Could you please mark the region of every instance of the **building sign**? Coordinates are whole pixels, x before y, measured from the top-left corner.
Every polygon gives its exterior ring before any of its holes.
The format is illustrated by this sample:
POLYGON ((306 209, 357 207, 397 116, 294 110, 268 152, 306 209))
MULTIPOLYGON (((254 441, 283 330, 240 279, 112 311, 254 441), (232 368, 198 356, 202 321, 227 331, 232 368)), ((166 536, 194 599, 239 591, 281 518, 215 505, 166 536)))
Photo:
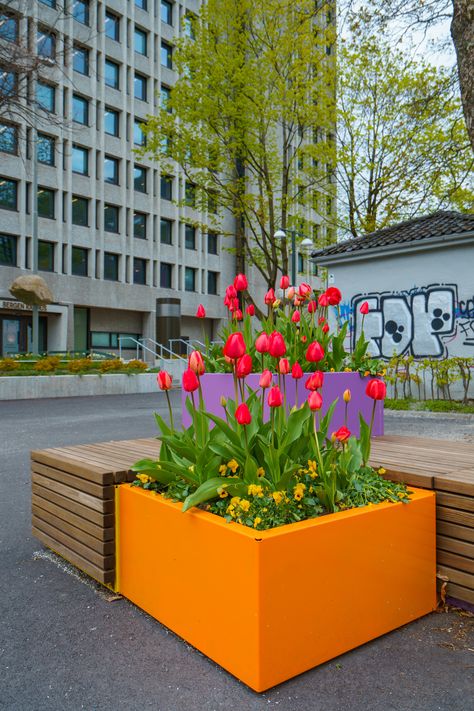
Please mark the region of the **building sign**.
MULTIPOLYGON (((2 300, 4 301, 0 301, 0 307, 1 309, 21 311, 32 311, 32 306, 18 301, 2 300)), ((45 305, 39 306, 39 310, 44 312, 47 310, 45 305)))

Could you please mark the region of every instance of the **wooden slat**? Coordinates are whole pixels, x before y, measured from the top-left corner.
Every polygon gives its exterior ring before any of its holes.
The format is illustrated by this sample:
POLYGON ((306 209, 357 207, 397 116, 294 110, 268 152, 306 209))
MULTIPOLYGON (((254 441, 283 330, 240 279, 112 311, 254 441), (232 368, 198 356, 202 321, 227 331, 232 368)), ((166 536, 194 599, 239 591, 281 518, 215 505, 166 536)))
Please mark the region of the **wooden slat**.
POLYGON ((78 529, 101 541, 112 541, 114 538, 114 526, 106 528, 71 512, 34 493, 32 494, 32 503, 33 509, 37 507, 52 515, 56 519, 60 519, 74 526, 78 529))
POLYGON ((68 561, 75 565, 81 570, 91 576, 99 582, 112 585, 115 581, 115 570, 104 570, 84 558, 41 530, 33 526, 32 531, 33 535, 41 541, 45 545, 56 553, 60 555, 68 561))
POLYGON ((38 485, 37 483, 32 483, 32 494, 52 502, 60 508, 71 512, 82 518, 92 522, 104 530, 107 530, 114 526, 115 517, 113 512, 105 514, 98 511, 51 490, 38 485))
POLYGON ((440 520, 449 522, 468 527, 474 529, 474 513, 469 513, 464 511, 437 505, 436 511, 437 519, 440 520))
MULTIPOLYGON (((433 489, 433 477, 430 475, 411 471, 407 472, 400 468, 399 469, 392 467, 388 464, 384 465, 380 463, 377 467, 383 466, 385 470, 384 478, 390 480, 407 484, 412 486, 429 489, 433 489)), ((374 466, 372 458, 369 463, 374 466)))
POLYGON ((474 605, 474 590, 458 585, 454 583, 448 583, 447 588, 447 594, 451 597, 464 602, 474 605))
POLYGON ((59 456, 55 450, 39 450, 30 452, 32 461, 62 469, 62 470, 88 480, 93 481, 99 484, 112 484, 114 480, 113 475, 110 470, 103 467, 92 466, 81 462, 77 457, 69 457, 59 456))
POLYGON ((465 542, 474 543, 474 529, 448 522, 442 521, 437 521, 437 534, 444 536, 448 536, 465 542))
POLYGON ((104 486, 94 483, 57 469, 34 462, 32 464, 32 472, 42 475, 71 487, 85 492, 100 499, 109 499, 113 498, 114 492, 114 488, 112 485, 104 486))
POLYGON ((44 532, 44 533, 60 543, 70 550, 78 554, 83 558, 103 570, 110 570, 114 568, 115 564, 115 555, 101 555, 92 549, 66 534, 60 530, 34 515, 32 518, 33 527, 44 532))
POLYGON ((437 547, 442 550, 444 550, 463 556, 474 559, 474 544, 462 541, 452 538, 440 535, 437 535, 437 547))
POLYGON ((444 566, 438 566, 438 572, 442 575, 447 577, 450 580, 448 581, 465 587, 474 591, 474 575, 448 567, 444 566))
POLYGON ((436 491, 436 497, 437 505, 449 507, 470 512, 474 512, 474 497, 472 497, 455 494, 440 491, 436 491))
POLYGON ((120 483, 129 468, 124 466, 122 462, 114 462, 108 457, 102 456, 98 453, 94 454, 93 452, 79 450, 79 448, 72 448, 68 449, 64 448, 59 454, 63 453, 64 457, 76 458, 76 460, 81 462, 85 466, 91 466, 98 465, 102 467, 112 474, 114 483, 120 483))
POLYGON ((451 472, 448 476, 440 477, 435 475, 434 480, 434 489, 471 496, 474 496, 474 477, 468 473, 460 472, 451 472))
POLYGON ((83 492, 55 481, 39 474, 33 473, 32 478, 33 483, 37 484, 43 487, 59 494, 101 513, 114 513, 115 507, 113 499, 109 500, 102 500, 83 492))
POLYGON ((32 505, 33 520, 40 519, 60 531, 65 535, 74 539, 103 556, 110 555, 115 553, 115 540, 102 541, 62 519, 42 508, 36 505, 32 505))
POLYGON ((461 556, 442 550, 437 550, 437 562, 442 565, 474 574, 474 559, 461 556))

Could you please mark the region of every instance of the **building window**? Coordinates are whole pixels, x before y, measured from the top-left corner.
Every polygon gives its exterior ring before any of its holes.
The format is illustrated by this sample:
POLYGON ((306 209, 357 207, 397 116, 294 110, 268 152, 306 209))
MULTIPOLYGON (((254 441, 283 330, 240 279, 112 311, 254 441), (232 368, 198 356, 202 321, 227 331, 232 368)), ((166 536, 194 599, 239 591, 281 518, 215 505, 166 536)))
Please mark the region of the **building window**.
POLYGON ((18 43, 18 19, 12 15, 8 14, 9 13, 2 11, 4 12, 0 12, 0 38, 7 41, 14 43, 18 43))
POLYGON ((0 123, 0 151, 12 154, 17 154, 18 146, 18 128, 10 124, 0 123))
POLYGON ((187 12, 184 17, 183 22, 184 34, 189 38, 195 40, 195 29, 194 29, 196 21, 196 17, 194 14, 187 12))
POLYGON ((172 288, 172 279, 173 265, 169 263, 161 262, 160 265, 160 287, 165 288, 172 288))
POLYGON ((118 64, 110 60, 105 60, 105 84, 110 87, 115 89, 119 89, 119 72, 120 68, 118 64))
POLYGON ((38 242, 38 270, 53 272, 54 270, 54 243, 40 240, 38 242))
POLYGON ((170 69, 172 69, 172 49, 171 45, 167 44, 168 43, 161 41, 161 65, 170 69))
POLYGON ((171 245, 172 243, 172 225, 173 225, 172 221, 168 220, 164 218, 161 218, 160 223, 160 243, 171 245))
POLYGON ((105 204, 104 207, 104 230, 108 232, 119 233, 119 209, 117 206, 105 204))
POLYGON ((134 212, 133 219, 133 233, 134 237, 141 239, 146 239, 146 214, 139 212, 134 212))
POLYGON ((133 263, 133 283, 137 284, 146 285, 147 260, 140 258, 134 258, 133 263))
POLYGON ((106 11, 105 18, 105 35, 111 39, 118 42, 120 39, 120 18, 114 14, 106 11))
POLYGON ((72 151, 72 171, 76 173, 84 175, 88 175, 88 149, 78 146, 73 144, 72 151))
POLYGON ((208 283, 207 288, 208 294, 215 295, 217 295, 218 291, 217 289, 218 281, 218 273, 214 271, 208 271, 208 283))
POLYGON ((189 267, 185 267, 185 291, 193 292, 196 291, 196 269, 189 267))
POLYGON ((218 210, 217 201, 217 195, 211 192, 210 191, 207 197, 207 204, 208 212, 212 213, 213 214, 217 214, 217 208, 218 210))
POLYGON ((88 199, 86 198, 73 195, 72 198, 72 223, 75 225, 88 227, 88 199))
POLYGON ((218 253, 218 234, 214 232, 209 232, 208 235, 207 246, 208 244, 208 250, 207 250, 209 254, 217 255, 218 253))
POLYGON ((135 98, 143 101, 147 101, 147 79, 145 76, 135 73, 134 78, 134 96, 135 98))
POLYGON ((172 198, 173 178, 171 176, 161 175, 160 180, 160 195, 161 199, 170 200, 171 202, 172 198))
POLYGON ((298 252, 297 259, 297 265, 298 273, 304 273, 304 258, 303 254, 299 253, 298 252))
POLYGON ((121 340, 123 349, 131 349, 135 350, 136 341, 141 338, 141 334, 132 334, 112 332, 91 332, 91 346, 94 348, 119 348, 120 339, 121 340))
POLYGON ((196 197, 196 186, 192 183, 186 181, 185 186, 185 204, 190 207, 195 207, 196 197))
POLYGON ((55 52, 56 38, 54 34, 48 30, 38 29, 37 34, 37 53, 39 57, 50 59, 55 59, 55 52))
POLYGON ((196 250, 196 231, 194 227, 190 225, 186 224, 185 227, 185 248, 187 249, 196 250))
POLYGON ((41 3, 51 8, 56 8, 56 0, 40 0, 41 3))
POLYGON ((74 0, 72 10, 73 18, 79 22, 85 25, 89 25, 89 0, 74 0))
POLYGON ((161 85, 160 90, 160 104, 161 108, 167 110, 171 113, 171 109, 169 107, 169 102, 171 94, 171 89, 165 85, 161 85))
POLYGON ((104 129, 107 134, 118 137, 119 135, 119 112, 106 106, 104 113, 104 129))
POLYGON ((134 190, 142 193, 146 193, 146 168, 140 166, 134 165, 134 190))
POLYGON ((89 105, 88 101, 84 98, 74 94, 72 102, 72 117, 74 122, 84 125, 89 125, 89 105))
POLYGON ((118 281, 119 261, 119 255, 114 253, 104 252, 104 279, 114 281, 118 281))
POLYGON ((139 28, 135 27, 134 32, 134 48, 135 52, 144 56, 147 56, 147 33, 139 28))
POLYGON ((172 14, 173 8, 172 3, 167 0, 161 0, 161 21, 169 25, 173 25, 172 18, 172 14))
POLYGON ((17 76, 15 73, 0 69, 0 94, 3 100, 8 97, 14 97, 17 93, 17 76))
MULTIPOLYGON (((17 266, 17 237, 10 235, 0 235, 0 265, 9 266, 17 266)), ((1 22, 1 15, 0 20, 1 22)))
POLYGON ((73 246, 71 254, 71 271, 73 275, 87 277, 88 275, 88 249, 73 246))
POLYGON ((104 158, 104 182, 117 185, 119 184, 119 160, 110 156, 106 155, 104 158))
POLYGON ((133 141, 135 145, 142 146, 146 146, 146 137, 144 132, 142 128, 142 121, 137 119, 134 121, 133 134, 133 141))
POLYGON ((44 134, 37 134, 37 160, 41 163, 46 165, 55 166, 55 138, 44 134))
POLYGON ((48 188, 38 187, 37 202, 38 215, 45 218, 54 219, 55 215, 55 191, 48 188))
POLYGON ((73 67, 74 71, 87 76, 89 75, 89 50, 83 47, 78 45, 74 45, 73 52, 73 67))
POLYGON ((12 210, 17 210, 17 181, 5 178, 0 177, 0 208, 12 210))
POLYGON ((135 6, 138 7, 138 8, 146 11, 147 9, 147 0, 135 0, 135 6))
POLYGON ((38 106, 44 110, 53 113, 55 110, 55 87, 41 82, 37 82, 36 91, 36 101, 38 106))

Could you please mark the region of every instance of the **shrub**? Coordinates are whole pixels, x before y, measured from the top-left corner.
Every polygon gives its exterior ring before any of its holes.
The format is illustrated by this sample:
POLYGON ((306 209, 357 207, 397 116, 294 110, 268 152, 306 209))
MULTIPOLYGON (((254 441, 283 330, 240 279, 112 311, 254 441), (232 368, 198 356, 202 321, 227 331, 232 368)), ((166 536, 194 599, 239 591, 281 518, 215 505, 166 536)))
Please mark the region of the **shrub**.
POLYGON ((125 365, 121 359, 112 359, 108 360, 100 362, 100 371, 103 373, 107 373, 120 371, 125 369, 125 365))
POLYGON ((95 364, 90 360, 92 359, 85 357, 87 358, 80 358, 73 360, 69 361, 67 368, 70 373, 76 373, 87 372, 95 368, 95 364))
POLYGON ((127 370, 133 372, 143 372, 147 370, 148 369, 148 365, 144 362, 140 360, 134 359, 130 361, 129 361, 126 366, 127 370))
POLYGON ((0 371, 7 372, 17 370, 20 366, 18 362, 11 358, 6 357, 8 358, 0 359, 0 371))
POLYGON ((35 363, 34 370, 37 372, 42 372, 44 373, 49 372, 54 372, 59 366, 61 359, 59 356, 46 356, 35 363))

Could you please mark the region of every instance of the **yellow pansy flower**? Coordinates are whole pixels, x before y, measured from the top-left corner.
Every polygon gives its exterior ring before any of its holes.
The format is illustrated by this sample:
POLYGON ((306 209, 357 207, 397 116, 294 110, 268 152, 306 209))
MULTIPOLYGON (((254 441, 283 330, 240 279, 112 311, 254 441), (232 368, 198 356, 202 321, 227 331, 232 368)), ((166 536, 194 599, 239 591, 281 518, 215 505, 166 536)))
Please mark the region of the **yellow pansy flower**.
POLYGON ((239 466, 238 462, 234 459, 232 459, 227 463, 227 467, 231 470, 234 475, 239 466))
POLYGON ((223 476, 224 475, 226 474, 227 470, 227 465, 223 464, 219 467, 219 474, 223 476))
POLYGON ((248 511, 250 507, 250 503, 248 500, 244 499, 242 499, 239 504, 242 511, 247 512, 249 512, 248 511))
POLYGON ((259 467, 256 472, 258 477, 264 477, 265 475, 265 471, 263 467, 259 467))
POLYGON ((283 492, 279 491, 277 491, 272 493, 272 497, 276 505, 279 505, 283 499, 285 497, 284 496, 283 492))
POLYGON ((262 486, 253 484, 248 485, 248 494, 254 496, 262 497, 263 495, 263 490, 262 486))
POLYGON ((256 527, 260 524, 262 520, 261 518, 257 516, 254 520, 254 527, 256 527))

